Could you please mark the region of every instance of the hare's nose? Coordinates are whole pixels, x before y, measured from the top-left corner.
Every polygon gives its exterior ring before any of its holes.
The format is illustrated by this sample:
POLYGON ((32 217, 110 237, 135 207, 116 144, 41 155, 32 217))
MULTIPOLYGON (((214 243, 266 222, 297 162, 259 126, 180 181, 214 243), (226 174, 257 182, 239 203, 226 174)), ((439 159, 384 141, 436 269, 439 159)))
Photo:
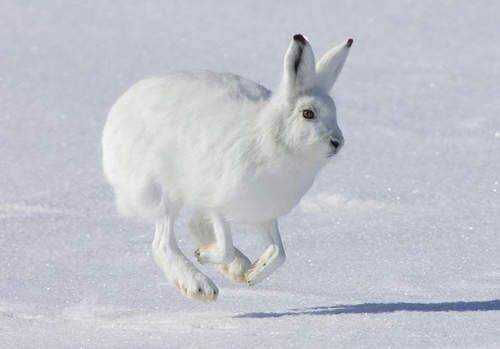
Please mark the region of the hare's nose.
POLYGON ((339 151, 343 144, 343 140, 335 138, 330 138, 330 143, 331 145, 334 149, 334 153, 337 153, 339 151))

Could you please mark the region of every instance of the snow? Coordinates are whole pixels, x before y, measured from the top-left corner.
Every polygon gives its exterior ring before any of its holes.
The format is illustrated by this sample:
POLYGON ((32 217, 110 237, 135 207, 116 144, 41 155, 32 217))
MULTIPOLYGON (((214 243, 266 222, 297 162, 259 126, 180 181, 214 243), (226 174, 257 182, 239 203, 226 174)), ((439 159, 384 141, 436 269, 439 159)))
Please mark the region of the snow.
MULTIPOLYGON (((117 2, 18 1, 5 0, 0 3, 0 269, 0 343, 2 348, 116 348, 387 347, 499 347, 500 335, 500 107, 499 93, 500 57, 498 17, 500 6, 496 1, 410 1, 216 2, 173 1, 117 2), (339 156, 326 167, 300 205, 280 221, 288 258, 286 264, 262 284, 249 288, 229 283, 213 270, 201 267, 221 287, 219 301, 208 305, 183 298, 155 266, 149 249, 154 230, 149 224, 121 219, 116 213, 111 192, 101 173, 99 139, 108 109, 126 88, 139 79, 173 70, 198 68, 234 72, 274 88, 279 80, 283 55, 292 33, 305 33, 318 54, 349 37, 356 39, 334 93, 346 144, 339 156)), ((255 258, 263 247, 246 227, 237 227, 236 244, 255 258)), ((177 229, 187 255, 195 249, 182 218, 177 229)))

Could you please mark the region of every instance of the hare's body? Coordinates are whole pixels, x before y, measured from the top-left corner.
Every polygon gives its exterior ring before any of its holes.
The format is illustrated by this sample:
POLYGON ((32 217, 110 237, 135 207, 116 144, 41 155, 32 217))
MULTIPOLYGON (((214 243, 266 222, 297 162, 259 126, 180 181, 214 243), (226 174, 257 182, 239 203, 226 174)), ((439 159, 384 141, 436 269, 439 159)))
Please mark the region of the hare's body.
POLYGON ((311 47, 303 36, 295 35, 285 56, 283 79, 278 89, 272 93, 261 85, 232 74, 204 72, 180 72, 141 81, 132 87, 112 106, 102 137, 104 173, 114 190, 119 211, 124 214, 154 220, 156 228, 153 244, 153 257, 170 281, 188 297, 204 300, 216 300, 218 288, 186 258, 177 245, 173 225, 179 211, 184 206, 194 209, 195 214, 190 223, 190 228, 199 246, 195 253, 199 262, 213 264, 231 280, 253 285, 263 280, 285 261, 285 254, 276 219, 292 209, 311 186, 318 172, 331 156, 338 152, 343 143, 343 136, 337 124, 335 104, 328 94, 346 59, 352 39, 329 51, 316 65, 311 47), (267 234, 269 244, 262 256, 252 264, 244 254, 233 246, 229 222, 251 223, 267 234))
POLYGON ((272 94, 262 86, 232 74, 224 74, 208 72, 179 72, 156 78, 141 81, 129 89, 116 103, 111 110, 103 135, 103 159, 105 176, 115 189, 118 206, 123 214, 156 217, 164 215, 162 201, 203 209, 216 209, 230 221, 253 223, 265 222, 283 215, 292 209, 312 184, 320 163, 310 162, 306 167, 303 161, 299 162, 284 149, 267 149, 264 143, 265 131, 260 129, 266 122, 259 122, 264 107, 268 106, 272 94))

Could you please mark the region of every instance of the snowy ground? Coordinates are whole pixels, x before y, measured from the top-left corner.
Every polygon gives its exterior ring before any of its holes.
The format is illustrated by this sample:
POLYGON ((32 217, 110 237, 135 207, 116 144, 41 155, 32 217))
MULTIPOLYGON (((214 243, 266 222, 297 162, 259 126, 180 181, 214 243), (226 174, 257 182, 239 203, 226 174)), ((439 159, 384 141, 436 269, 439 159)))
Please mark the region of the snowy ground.
MULTIPOLYGON (((96 1, 90 2, 0 0, 0 348, 95 348, 408 347, 500 347, 500 50, 499 3, 495 1, 306 1, 196 2, 184 1, 96 1), (146 224, 123 220, 115 214, 111 192, 101 175, 99 139, 108 108, 126 87, 141 78, 172 70, 201 68, 238 73, 273 87, 279 81, 282 56, 292 33, 305 33, 318 53, 350 36, 356 40, 335 93, 346 144, 342 154, 323 171, 313 189, 281 223, 289 261, 266 282, 251 289, 228 283, 212 270, 203 268, 222 288, 218 303, 206 305, 182 298, 155 267, 149 251, 153 228, 146 224)), ((260 251, 252 234, 243 226, 235 241, 254 257, 260 251)), ((193 245, 181 221, 178 229, 184 249, 191 255, 193 245)))

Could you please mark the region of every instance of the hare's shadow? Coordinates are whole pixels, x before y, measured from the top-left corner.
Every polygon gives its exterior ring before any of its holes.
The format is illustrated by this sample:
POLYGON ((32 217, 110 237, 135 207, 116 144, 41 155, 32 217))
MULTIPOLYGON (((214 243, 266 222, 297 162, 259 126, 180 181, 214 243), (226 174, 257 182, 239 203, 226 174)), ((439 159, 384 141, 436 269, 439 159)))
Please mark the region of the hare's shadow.
POLYGON ((402 311, 417 312, 459 312, 482 311, 500 311, 500 300, 496 299, 487 301, 465 301, 432 303, 406 303, 402 302, 396 303, 374 303, 352 304, 344 304, 328 306, 320 306, 316 307, 292 309, 288 311, 280 312, 254 312, 237 315, 235 318, 275 318, 288 316, 309 315, 326 315, 349 314, 368 314, 389 313, 402 311))

